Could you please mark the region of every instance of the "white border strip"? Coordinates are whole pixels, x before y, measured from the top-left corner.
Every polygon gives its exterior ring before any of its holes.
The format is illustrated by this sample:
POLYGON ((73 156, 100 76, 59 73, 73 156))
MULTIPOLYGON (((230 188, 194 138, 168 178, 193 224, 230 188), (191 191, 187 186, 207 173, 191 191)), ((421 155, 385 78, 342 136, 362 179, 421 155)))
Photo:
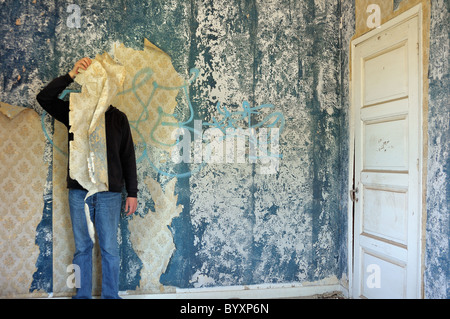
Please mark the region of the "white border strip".
POLYGON ((129 294, 126 292, 121 292, 120 297, 124 299, 235 299, 260 299, 305 298, 317 295, 335 292, 341 292, 345 298, 348 296, 348 290, 338 283, 326 285, 304 285, 296 283, 290 284, 272 284, 237 286, 218 287, 202 288, 184 289, 177 288, 175 293, 155 294, 129 294))

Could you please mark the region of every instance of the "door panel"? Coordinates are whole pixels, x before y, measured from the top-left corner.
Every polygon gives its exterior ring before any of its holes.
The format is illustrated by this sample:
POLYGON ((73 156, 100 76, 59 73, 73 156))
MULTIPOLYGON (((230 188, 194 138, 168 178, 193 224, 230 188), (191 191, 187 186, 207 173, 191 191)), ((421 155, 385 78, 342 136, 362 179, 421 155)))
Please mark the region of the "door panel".
POLYGON ((386 188, 365 186, 363 194, 364 199, 363 215, 362 219, 363 227, 363 233, 371 234, 378 237, 406 245, 407 243, 407 215, 408 195, 406 191, 399 191, 386 188))
POLYGON ((419 75, 420 62, 419 55, 419 16, 415 15, 381 30, 353 45, 352 56, 352 101, 354 124, 355 152, 354 175, 357 198, 354 207, 354 268, 353 285, 354 297, 369 298, 416 298, 419 294, 418 283, 420 258, 419 254, 420 198, 420 175, 418 163, 421 159, 419 144, 421 140, 420 109, 421 104, 418 92, 421 82, 419 75))
POLYGON ((407 153, 408 147, 408 122, 407 118, 394 119, 386 118, 382 121, 372 122, 363 121, 364 146, 363 155, 364 161, 363 170, 399 170, 404 171, 408 169, 407 153))
POLYGON ((364 283, 362 286, 362 295, 367 298, 376 299, 401 299, 405 298, 406 274, 405 266, 387 258, 374 255, 367 251, 363 251, 363 269, 367 269, 371 265, 378 265, 380 269, 373 268, 378 271, 378 269, 380 274, 378 289, 375 285, 377 284, 375 277, 371 278, 376 272, 365 271, 364 283))
POLYGON ((395 98, 402 97, 407 95, 408 85, 407 60, 407 49, 406 42, 403 42, 400 47, 389 48, 385 52, 379 53, 374 57, 371 57, 364 59, 363 64, 364 82, 365 84, 364 105, 368 105, 395 98))

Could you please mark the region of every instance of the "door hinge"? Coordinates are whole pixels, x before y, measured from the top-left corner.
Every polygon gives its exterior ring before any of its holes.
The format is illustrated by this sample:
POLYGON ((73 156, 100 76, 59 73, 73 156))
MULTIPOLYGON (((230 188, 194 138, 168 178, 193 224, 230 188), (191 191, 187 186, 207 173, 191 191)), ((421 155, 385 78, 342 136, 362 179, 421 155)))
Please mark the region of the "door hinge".
POLYGON ((358 192, 358 188, 356 187, 355 189, 351 189, 350 192, 350 197, 353 202, 358 202, 358 197, 357 199, 356 195, 358 192))

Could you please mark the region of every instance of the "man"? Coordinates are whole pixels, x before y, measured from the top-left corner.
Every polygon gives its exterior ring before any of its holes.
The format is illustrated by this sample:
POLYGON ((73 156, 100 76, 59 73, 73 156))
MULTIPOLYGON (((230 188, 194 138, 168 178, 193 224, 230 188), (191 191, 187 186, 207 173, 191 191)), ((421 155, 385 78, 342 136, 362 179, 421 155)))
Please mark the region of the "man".
MULTIPOLYGON (((86 202, 89 207, 90 215, 97 231, 102 259, 102 288, 101 297, 107 299, 118 299, 119 273, 120 264, 117 234, 122 203, 122 191, 124 184, 127 192, 125 211, 129 215, 133 214, 137 207, 137 178, 135 152, 130 127, 126 115, 111 105, 105 113, 105 125, 108 177, 109 190, 105 192, 98 192, 87 198, 86 202)), ((74 264, 79 266, 81 282, 73 299, 92 298, 92 253, 93 243, 89 235, 86 217, 84 209, 87 192, 77 181, 71 178, 68 170, 67 177, 67 186, 69 190, 69 205, 75 244, 74 264)), ((61 122, 69 129, 69 102, 57 98, 60 94, 74 79, 80 68, 86 70, 93 61, 86 57, 76 62, 70 73, 52 80, 37 96, 38 103, 57 120, 61 122)), ((69 141, 73 139, 73 135, 69 133, 69 141)))

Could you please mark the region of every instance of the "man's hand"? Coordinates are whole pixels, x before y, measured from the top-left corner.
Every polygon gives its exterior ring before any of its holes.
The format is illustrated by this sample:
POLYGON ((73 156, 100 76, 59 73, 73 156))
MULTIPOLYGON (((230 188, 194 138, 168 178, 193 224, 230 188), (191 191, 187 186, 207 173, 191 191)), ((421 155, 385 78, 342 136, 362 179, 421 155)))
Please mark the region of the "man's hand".
POLYGON ((88 57, 86 57, 81 59, 76 62, 73 68, 69 73, 69 74, 73 80, 75 77, 79 72, 79 68, 86 70, 92 62, 90 58, 88 57))
POLYGON ((137 198, 135 197, 127 197, 125 205, 125 211, 127 214, 125 215, 129 216, 133 214, 136 211, 137 207, 137 198))

